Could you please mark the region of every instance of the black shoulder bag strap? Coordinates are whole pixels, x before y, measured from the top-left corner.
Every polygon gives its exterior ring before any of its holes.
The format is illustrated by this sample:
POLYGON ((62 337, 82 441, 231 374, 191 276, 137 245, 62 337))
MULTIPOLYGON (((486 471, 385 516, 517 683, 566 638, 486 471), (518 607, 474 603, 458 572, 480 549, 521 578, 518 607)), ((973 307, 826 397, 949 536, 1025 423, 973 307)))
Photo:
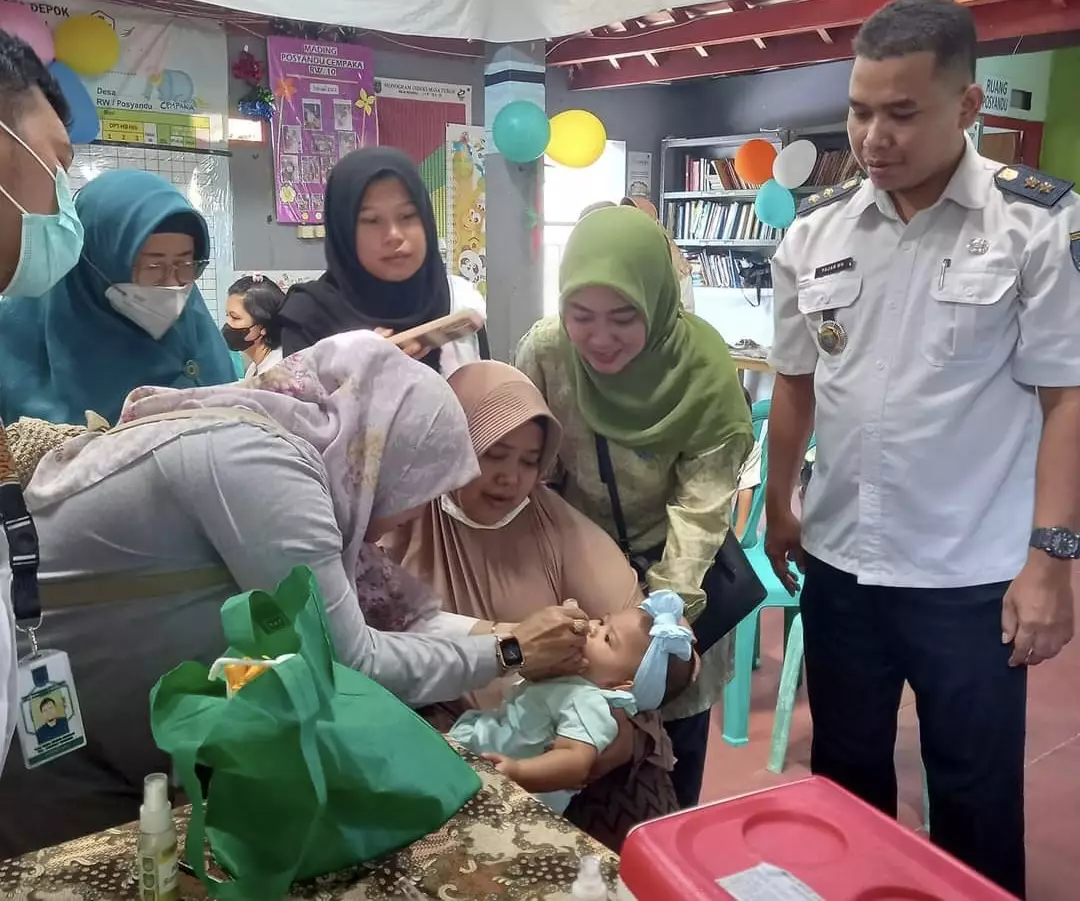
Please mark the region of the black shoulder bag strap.
POLYGON ((607 489, 615 527, 618 546, 638 576, 640 584, 645 587, 647 571, 653 562, 648 553, 635 554, 631 546, 618 492, 615 474, 607 441, 603 436, 597 434, 595 438, 598 467, 601 480, 607 489))
POLYGON ((607 490, 617 535, 617 541, 620 548, 628 560, 632 560, 632 553, 620 500, 615 476, 607 441, 603 436, 597 434, 595 438, 596 450, 600 477, 607 490))
POLYGON ((478 347, 481 360, 490 360, 491 356, 489 342, 486 327, 481 327, 477 333, 478 347))

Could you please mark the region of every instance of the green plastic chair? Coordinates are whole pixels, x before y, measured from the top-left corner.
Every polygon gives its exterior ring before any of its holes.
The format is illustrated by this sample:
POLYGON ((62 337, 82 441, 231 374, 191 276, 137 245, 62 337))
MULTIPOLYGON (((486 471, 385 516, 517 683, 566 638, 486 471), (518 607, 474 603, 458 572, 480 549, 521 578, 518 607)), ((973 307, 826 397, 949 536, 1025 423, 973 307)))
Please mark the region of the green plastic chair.
MULTIPOLYGON (((768 592, 758 607, 736 626, 734 640, 734 660, 733 675, 724 689, 722 738, 730 745, 741 746, 748 742, 752 674, 759 644, 760 626, 760 613, 767 608, 784 608, 786 613, 790 611, 792 627, 799 602, 799 593, 790 596, 774 573, 764 551, 763 543, 758 534, 764 504, 768 462, 768 442, 767 436, 762 448, 762 481, 755 492, 745 535, 741 543, 749 561, 768 592)), ((767 418, 770 402, 764 401, 754 405, 753 418, 767 418)))

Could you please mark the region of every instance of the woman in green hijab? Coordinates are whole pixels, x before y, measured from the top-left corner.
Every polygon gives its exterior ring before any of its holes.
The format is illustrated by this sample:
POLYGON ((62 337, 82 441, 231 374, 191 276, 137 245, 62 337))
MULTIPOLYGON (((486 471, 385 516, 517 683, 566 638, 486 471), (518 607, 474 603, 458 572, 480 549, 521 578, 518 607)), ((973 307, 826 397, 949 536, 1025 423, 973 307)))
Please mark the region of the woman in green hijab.
MULTIPOLYGON (((752 427, 739 380, 724 340, 709 324, 683 309, 667 236, 658 224, 634 207, 614 207, 591 212, 578 223, 567 244, 560 268, 560 315, 537 322, 518 347, 516 365, 535 382, 566 431, 560 454, 562 490, 567 500, 618 539, 626 551, 648 562, 644 577, 648 590, 673 589, 683 597, 692 623, 706 608, 706 578, 728 533, 740 466, 753 445, 752 427)), ((673 777, 680 804, 693 807, 700 795, 711 706, 718 700, 730 669, 730 640, 722 639, 705 652, 697 683, 663 711, 678 762, 673 777)))

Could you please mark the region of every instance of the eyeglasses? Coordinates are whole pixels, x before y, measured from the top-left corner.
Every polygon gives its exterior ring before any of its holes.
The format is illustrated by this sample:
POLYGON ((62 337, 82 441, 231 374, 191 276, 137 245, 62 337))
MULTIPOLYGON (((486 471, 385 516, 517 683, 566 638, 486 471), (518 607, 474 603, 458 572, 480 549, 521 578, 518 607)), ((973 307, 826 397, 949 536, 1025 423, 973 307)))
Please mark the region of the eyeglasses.
POLYGON ((148 286, 159 286, 163 284, 173 275, 175 281, 183 285, 191 284, 201 276, 209 264, 209 260, 189 260, 176 263, 153 262, 138 264, 135 273, 137 283, 148 286))

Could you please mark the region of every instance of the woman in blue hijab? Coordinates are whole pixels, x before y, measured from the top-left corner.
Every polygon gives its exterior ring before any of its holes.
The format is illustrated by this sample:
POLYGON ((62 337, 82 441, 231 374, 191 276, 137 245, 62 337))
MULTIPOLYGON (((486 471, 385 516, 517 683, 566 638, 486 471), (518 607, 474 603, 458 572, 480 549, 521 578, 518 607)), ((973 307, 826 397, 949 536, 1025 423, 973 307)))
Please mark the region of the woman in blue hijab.
POLYGON ((0 419, 10 423, 22 415, 59 423, 83 423, 89 409, 115 423, 126 395, 138 386, 191 387, 228 383, 236 379, 229 352, 194 281, 204 271, 209 253, 209 233, 204 219, 178 190, 159 176, 139 170, 119 170, 101 174, 78 192, 74 204, 86 231, 82 259, 66 277, 40 298, 6 297, 0 304, 0 419))

